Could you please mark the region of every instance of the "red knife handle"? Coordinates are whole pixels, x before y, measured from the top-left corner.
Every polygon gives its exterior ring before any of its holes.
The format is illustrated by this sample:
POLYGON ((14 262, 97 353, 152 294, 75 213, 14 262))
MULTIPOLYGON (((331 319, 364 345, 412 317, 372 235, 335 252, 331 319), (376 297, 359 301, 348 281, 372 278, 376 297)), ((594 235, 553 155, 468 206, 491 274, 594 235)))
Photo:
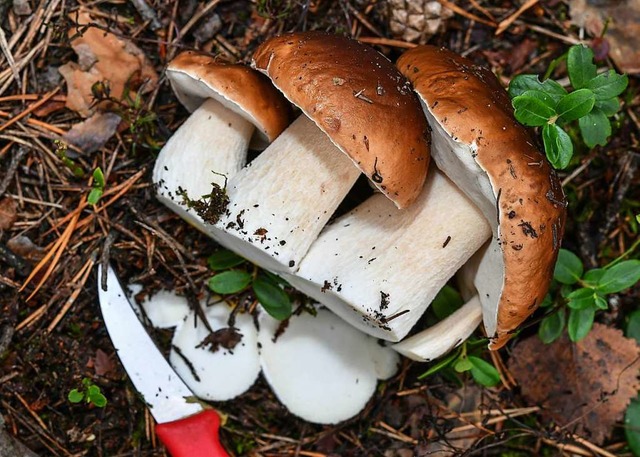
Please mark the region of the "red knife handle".
POLYGON ((203 412, 178 420, 156 425, 156 431, 157 435, 173 457, 229 457, 229 455, 222 446, 219 440, 219 433, 220 419, 217 413, 213 410, 204 410, 203 412))

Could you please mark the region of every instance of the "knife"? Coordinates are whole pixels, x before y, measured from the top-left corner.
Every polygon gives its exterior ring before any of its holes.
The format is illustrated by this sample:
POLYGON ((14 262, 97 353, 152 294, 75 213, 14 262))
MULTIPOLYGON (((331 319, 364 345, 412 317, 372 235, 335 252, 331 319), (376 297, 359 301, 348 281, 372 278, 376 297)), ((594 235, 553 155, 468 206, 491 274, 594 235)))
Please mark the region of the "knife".
POLYGON ((173 457, 230 457, 219 441, 220 418, 214 410, 204 408, 197 400, 195 396, 172 368, 153 342, 135 313, 113 269, 108 266, 106 289, 101 288, 102 266, 98 268, 98 290, 100 307, 107 330, 118 355, 129 377, 137 390, 143 397, 157 423, 156 434, 173 457))

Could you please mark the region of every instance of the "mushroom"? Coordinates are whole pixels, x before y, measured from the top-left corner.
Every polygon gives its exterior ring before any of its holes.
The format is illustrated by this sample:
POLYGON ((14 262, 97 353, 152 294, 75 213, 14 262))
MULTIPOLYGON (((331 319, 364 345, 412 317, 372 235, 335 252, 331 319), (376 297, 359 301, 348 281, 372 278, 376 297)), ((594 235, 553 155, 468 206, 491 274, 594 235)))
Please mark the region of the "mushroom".
POLYGON ((293 286, 322 303, 351 324, 370 335, 390 341, 399 341, 406 336, 427 308, 437 293, 456 272, 485 242, 491 236, 491 228, 478 208, 442 173, 432 167, 420 197, 410 208, 401 211, 380 194, 373 196, 325 229, 306 255, 296 273, 285 277, 293 286))
POLYGON ((281 323, 264 313, 260 314, 259 325, 260 358, 264 376, 281 402, 294 414, 310 422, 326 424, 333 424, 353 417, 363 409, 375 391, 378 378, 388 378, 394 374, 398 365, 398 354, 388 348, 379 345, 376 340, 357 330, 326 309, 319 308, 316 316, 307 313, 292 317, 283 333, 275 337, 281 323))
POLYGON ((247 314, 236 314, 233 327, 228 326, 230 309, 225 303, 206 308, 204 314, 213 333, 196 316, 194 311, 190 312, 182 325, 177 328, 173 338, 169 361, 178 374, 198 397, 208 400, 217 401, 229 400, 247 391, 254 383, 260 372, 260 365, 257 347, 257 332, 251 316, 247 314))
POLYGON ((407 207, 416 199, 424 182, 429 160, 428 145, 429 131, 418 101, 406 80, 388 60, 371 48, 346 38, 322 33, 309 32, 284 35, 267 41, 258 48, 253 58, 253 66, 266 74, 291 102, 304 113, 249 165, 230 180, 227 187, 229 199, 228 212, 209 232, 220 243, 266 269, 277 272, 294 272, 310 246, 358 177, 360 171, 364 172, 381 191, 399 207, 407 207))
POLYGON ((542 302, 550 284, 564 229, 566 202, 559 179, 525 128, 515 120, 508 95, 491 72, 450 51, 430 46, 420 46, 404 53, 397 61, 398 68, 412 83, 419 97, 432 130, 432 153, 436 164, 481 210, 492 229, 492 240, 479 260, 473 281, 481 303, 485 329, 490 338, 490 349, 497 349, 504 345, 512 333, 542 302))
POLYGON ((175 58, 167 67, 166 74, 178 99, 192 114, 167 142, 157 158, 153 173, 153 181, 157 185, 158 199, 200 230, 205 231, 203 220, 195 211, 184 204, 184 196, 196 200, 211 194, 214 183, 222 188, 245 164, 249 146, 262 148, 275 139, 289 123, 289 107, 287 102, 263 75, 245 66, 225 63, 208 56, 192 52, 184 52, 175 58))

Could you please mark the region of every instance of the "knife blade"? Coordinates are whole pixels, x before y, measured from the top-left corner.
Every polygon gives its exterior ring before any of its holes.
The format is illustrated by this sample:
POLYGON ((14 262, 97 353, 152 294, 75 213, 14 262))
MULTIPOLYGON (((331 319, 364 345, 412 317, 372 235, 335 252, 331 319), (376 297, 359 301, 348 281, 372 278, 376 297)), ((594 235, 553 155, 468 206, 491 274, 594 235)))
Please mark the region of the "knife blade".
POLYGON ((98 290, 100 307, 107 330, 120 360, 137 391, 142 395, 157 423, 156 433, 169 452, 174 457, 230 457, 219 442, 219 432, 220 418, 214 410, 205 408, 197 401, 195 396, 173 369, 156 346, 135 313, 113 269, 108 266, 106 289, 101 288, 102 266, 98 267, 98 290))

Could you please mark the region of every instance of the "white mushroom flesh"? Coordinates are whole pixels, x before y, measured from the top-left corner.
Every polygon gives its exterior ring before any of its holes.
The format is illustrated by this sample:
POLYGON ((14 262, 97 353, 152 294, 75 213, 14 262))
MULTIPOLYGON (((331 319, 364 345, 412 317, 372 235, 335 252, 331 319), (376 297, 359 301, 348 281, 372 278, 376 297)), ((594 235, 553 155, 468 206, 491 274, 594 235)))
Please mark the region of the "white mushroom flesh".
POLYGON ((443 355, 459 345, 469 337, 482 321, 482 310, 479 298, 476 294, 475 296, 452 314, 436 324, 392 346, 396 351, 413 360, 425 362, 430 361, 443 355))
POLYGON ((290 126, 265 150, 228 182, 227 190, 230 201, 227 212, 214 227, 210 227, 209 234, 221 244, 263 268, 276 272, 287 272, 294 271, 330 217, 356 181, 359 171, 345 154, 341 152, 313 122, 303 115, 290 126))
POLYGON ((404 210, 397 210, 391 202, 382 195, 375 195, 325 229, 304 258, 297 273, 285 276, 293 286, 322 303, 348 322, 366 333, 385 340, 398 341, 405 337, 447 281, 490 236, 491 229, 479 209, 454 185, 441 173, 434 169, 429 175, 422 194, 412 206, 404 210))
POLYGON ((283 333, 273 340, 280 323, 265 313, 260 314, 259 323, 260 358, 264 375, 277 397, 290 412, 310 422, 326 424, 338 423, 357 415, 365 406, 375 391, 379 372, 389 377, 395 356, 387 354, 376 354, 375 351, 392 352, 389 348, 381 347, 371 338, 355 329, 326 309, 319 309, 317 315, 304 314, 292 317, 283 333), (384 360, 383 367, 379 365, 384 360))
MULTIPOLYGON (((242 337, 239 343, 232 349, 219 348, 215 351, 211 351, 209 346, 198 347, 209 334, 204 324, 191 312, 174 334, 170 356, 170 363, 178 374, 198 397, 213 401, 222 401, 229 400, 247 391, 254 383, 260 373, 260 365, 257 344, 257 332, 251 316, 244 314, 236 315, 235 326, 242 337)), ((204 312, 213 331, 226 328, 230 310, 226 305, 219 304, 209 308, 204 312)))
POLYGON ((483 310, 483 317, 486 330, 489 335, 495 334, 497 323, 498 302, 503 289, 505 273, 504 261, 499 244, 500 236, 496 203, 497 198, 488 175, 478 164, 475 159, 476 143, 469 145, 455 140, 442 126, 431 113, 429 106, 421 99, 422 106, 432 129, 432 157, 437 166, 453 181, 457 182, 459 186, 480 209, 487 219, 491 223, 494 241, 478 271, 478 279, 476 283, 483 310))
POLYGON ((201 231, 205 231, 204 221, 194 211, 186 206, 182 193, 184 191, 190 200, 198 200, 212 192, 212 182, 224 188, 226 181, 233 178, 245 164, 249 143, 255 127, 243 117, 233 112, 214 100, 208 99, 196 110, 174 134, 162 149, 156 161, 153 173, 153 181, 156 185, 159 200, 201 231))
POLYGON ((186 298, 169 291, 159 291, 146 299, 141 304, 146 316, 154 327, 159 328, 170 328, 178 326, 184 321, 189 312, 189 306, 186 298))

